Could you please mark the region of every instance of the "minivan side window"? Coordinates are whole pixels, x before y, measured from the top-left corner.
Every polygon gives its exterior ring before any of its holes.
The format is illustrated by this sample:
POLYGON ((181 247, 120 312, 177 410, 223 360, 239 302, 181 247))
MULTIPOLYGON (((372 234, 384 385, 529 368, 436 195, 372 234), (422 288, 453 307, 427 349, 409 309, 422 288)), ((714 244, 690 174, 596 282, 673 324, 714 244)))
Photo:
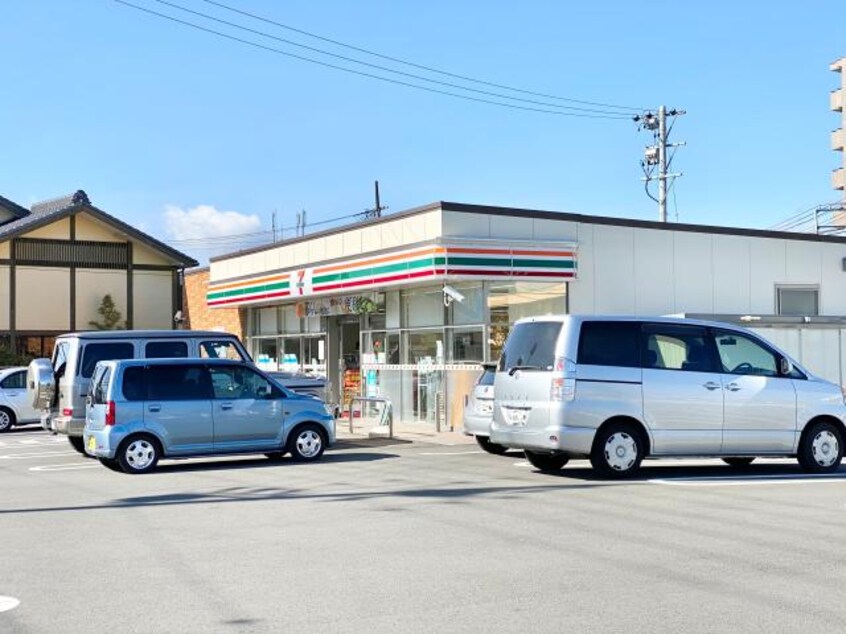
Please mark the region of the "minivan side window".
POLYGON ((511 331, 502 352, 499 369, 507 372, 516 367, 529 370, 551 371, 553 367, 557 340, 563 324, 558 320, 548 322, 525 322, 517 324, 511 331))
POLYGON ((694 326, 681 326, 670 324, 646 324, 643 329, 644 333, 643 368, 677 370, 695 372, 718 372, 710 344, 708 333, 704 327, 694 326))
POLYGON ((238 349, 232 341, 221 340, 215 341, 204 341, 200 343, 200 358, 240 360, 245 360, 238 349))
POLYGON ((716 341, 723 372, 736 375, 779 376, 778 369, 778 361, 776 355, 757 342, 747 337, 737 333, 726 331, 716 331, 716 341))
POLYGON ((80 374, 83 378, 90 378, 97 363, 104 360, 113 360, 130 359, 134 358, 134 345, 131 343, 89 343, 84 347, 80 374))
POLYGON ((146 343, 145 348, 145 358, 188 358, 188 346, 186 342, 182 341, 156 341, 146 343))
POLYGON ((640 367, 640 324, 636 322, 627 322, 585 321, 581 326, 577 362, 581 364, 604 366, 631 367, 640 367))
POLYGON ((213 387, 215 399, 259 399, 282 398, 282 393, 265 378, 254 371, 243 366, 211 366, 209 370, 213 387))
POLYGON ((204 400, 212 398, 212 390, 208 372, 206 367, 197 365, 152 365, 146 367, 147 401, 204 400))

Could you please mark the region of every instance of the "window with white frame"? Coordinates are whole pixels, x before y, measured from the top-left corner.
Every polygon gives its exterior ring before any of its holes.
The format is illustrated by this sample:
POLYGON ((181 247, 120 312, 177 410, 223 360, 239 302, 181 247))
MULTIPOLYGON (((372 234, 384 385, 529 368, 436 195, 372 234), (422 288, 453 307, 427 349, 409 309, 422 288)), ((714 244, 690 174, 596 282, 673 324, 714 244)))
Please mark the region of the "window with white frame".
POLYGON ((776 289, 776 313, 780 315, 795 316, 808 316, 819 315, 819 288, 815 286, 778 286, 776 289))

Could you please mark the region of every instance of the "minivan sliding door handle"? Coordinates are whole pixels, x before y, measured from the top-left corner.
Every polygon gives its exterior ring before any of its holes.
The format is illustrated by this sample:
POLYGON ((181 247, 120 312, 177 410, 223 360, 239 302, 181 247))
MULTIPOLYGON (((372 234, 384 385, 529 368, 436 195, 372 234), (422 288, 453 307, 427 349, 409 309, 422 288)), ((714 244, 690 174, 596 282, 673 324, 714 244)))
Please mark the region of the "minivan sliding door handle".
POLYGON ((157 404, 153 405, 149 405, 148 407, 148 411, 153 412, 158 412, 161 410, 161 406, 157 404))
POLYGON ((712 381, 710 381, 703 384, 704 385, 702 386, 711 391, 721 388, 720 384, 712 381))
POLYGON ((231 410, 233 407, 233 405, 234 404, 226 402, 228 403, 222 403, 221 406, 220 406, 222 410, 231 410))
POLYGON ((726 385, 725 389, 733 392, 738 391, 742 388, 741 387, 735 383, 728 383, 730 384, 726 385))

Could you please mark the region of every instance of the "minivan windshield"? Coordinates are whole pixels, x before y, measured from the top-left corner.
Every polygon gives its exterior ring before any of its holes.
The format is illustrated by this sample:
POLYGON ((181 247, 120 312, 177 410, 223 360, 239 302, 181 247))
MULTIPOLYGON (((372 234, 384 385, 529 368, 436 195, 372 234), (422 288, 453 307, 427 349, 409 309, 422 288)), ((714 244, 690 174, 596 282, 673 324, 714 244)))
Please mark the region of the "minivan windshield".
POLYGON ((500 371, 510 372, 517 369, 549 371, 553 369, 557 341, 563 324, 559 321, 549 322, 526 322, 517 324, 509 335, 502 353, 499 367, 500 371))

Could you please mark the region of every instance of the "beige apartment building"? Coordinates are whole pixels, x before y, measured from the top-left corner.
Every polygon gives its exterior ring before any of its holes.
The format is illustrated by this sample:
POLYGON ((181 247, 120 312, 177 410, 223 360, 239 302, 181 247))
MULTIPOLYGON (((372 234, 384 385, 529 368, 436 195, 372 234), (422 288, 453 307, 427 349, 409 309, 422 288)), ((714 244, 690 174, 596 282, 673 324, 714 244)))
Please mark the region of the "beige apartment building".
POLYGON ((834 170, 832 174, 832 188, 841 191, 846 203, 846 151, 843 150, 846 146, 846 56, 830 64, 830 69, 840 74, 841 87, 832 91, 830 98, 830 105, 832 110, 841 114, 842 121, 841 126, 832 132, 831 141, 832 149, 841 153, 843 166, 834 170))
POLYGON ((182 303, 181 273, 185 268, 198 265, 195 260, 92 205, 86 193, 80 190, 68 196, 35 204, 30 210, 0 196, 0 343, 22 356, 50 356, 54 336, 65 332, 94 329, 90 323, 103 321, 97 312, 106 294, 110 295, 122 317, 120 327, 131 328, 170 329, 176 326, 175 316, 182 303))

